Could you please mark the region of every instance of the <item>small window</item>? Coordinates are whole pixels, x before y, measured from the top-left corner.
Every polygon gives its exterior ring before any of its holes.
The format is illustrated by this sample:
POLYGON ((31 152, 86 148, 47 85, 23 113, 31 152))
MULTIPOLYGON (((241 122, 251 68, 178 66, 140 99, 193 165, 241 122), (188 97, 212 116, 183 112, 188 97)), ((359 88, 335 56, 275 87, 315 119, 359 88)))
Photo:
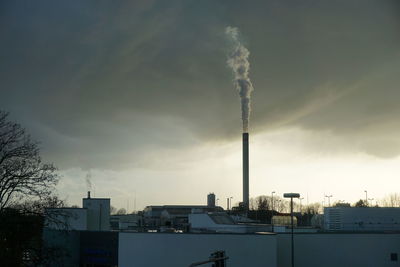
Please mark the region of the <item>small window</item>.
POLYGON ((391 261, 398 261, 398 254, 396 253, 391 253, 390 255, 391 261))

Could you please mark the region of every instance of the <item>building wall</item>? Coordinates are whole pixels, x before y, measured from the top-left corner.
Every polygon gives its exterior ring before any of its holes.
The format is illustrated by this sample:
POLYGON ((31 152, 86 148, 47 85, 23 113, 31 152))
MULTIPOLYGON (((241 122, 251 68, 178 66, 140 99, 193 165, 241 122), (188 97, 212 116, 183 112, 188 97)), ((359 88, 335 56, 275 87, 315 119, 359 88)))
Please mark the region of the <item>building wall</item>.
POLYGON ((80 260, 79 246, 80 242, 80 231, 63 231, 46 228, 43 231, 43 254, 48 264, 42 266, 53 266, 74 267, 79 266, 80 260))
POLYGON ((46 209, 46 213, 45 224, 47 228, 57 230, 87 230, 87 210, 82 208, 50 208, 46 209))
POLYGON ((389 230, 400 231, 400 208, 378 207, 330 207, 324 209, 324 228, 328 230, 339 231, 376 231, 389 230))
MULTIPOLYGON (((295 267, 302 267, 318 266, 331 267, 335 267, 339 266, 346 267, 360 266, 367 267, 383 267, 400 266, 400 261, 395 261, 391 261, 391 253, 397 253, 400 260, 400 234, 356 233, 321 233, 315 234, 314 233, 295 234, 295 267)), ((291 234, 277 234, 277 244, 278 253, 277 255, 278 267, 291 267, 291 234)))
POLYGON ((87 223, 88 227, 87 230, 98 231, 106 231, 110 230, 110 199, 102 198, 83 198, 83 208, 87 208, 87 223))
POLYGON ((155 266, 174 267, 186 267, 193 263, 208 260, 210 254, 218 250, 224 250, 229 258, 227 265, 231 267, 242 267, 246 266, 259 267, 276 267, 276 235, 246 234, 180 234, 158 233, 122 233, 119 233, 119 266, 129 267, 132 266, 151 267, 155 266))

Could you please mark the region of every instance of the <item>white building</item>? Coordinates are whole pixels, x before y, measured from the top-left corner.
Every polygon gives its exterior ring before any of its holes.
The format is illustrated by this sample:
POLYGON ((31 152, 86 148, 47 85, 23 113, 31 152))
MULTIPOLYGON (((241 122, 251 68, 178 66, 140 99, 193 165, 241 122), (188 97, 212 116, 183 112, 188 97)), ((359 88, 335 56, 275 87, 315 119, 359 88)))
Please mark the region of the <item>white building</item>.
POLYGON ((400 231, 400 208, 366 207, 329 207, 324 209, 324 229, 331 231, 400 231))

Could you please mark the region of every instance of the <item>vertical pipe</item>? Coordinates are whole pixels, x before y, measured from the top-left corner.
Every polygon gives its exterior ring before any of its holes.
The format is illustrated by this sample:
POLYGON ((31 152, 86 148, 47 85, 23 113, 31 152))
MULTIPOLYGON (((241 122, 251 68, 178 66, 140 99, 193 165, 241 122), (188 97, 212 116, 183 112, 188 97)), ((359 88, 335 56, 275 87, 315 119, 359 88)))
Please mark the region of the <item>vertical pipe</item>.
POLYGON ((249 134, 247 133, 243 133, 242 141, 243 145, 243 205, 246 211, 250 210, 249 209, 249 134))

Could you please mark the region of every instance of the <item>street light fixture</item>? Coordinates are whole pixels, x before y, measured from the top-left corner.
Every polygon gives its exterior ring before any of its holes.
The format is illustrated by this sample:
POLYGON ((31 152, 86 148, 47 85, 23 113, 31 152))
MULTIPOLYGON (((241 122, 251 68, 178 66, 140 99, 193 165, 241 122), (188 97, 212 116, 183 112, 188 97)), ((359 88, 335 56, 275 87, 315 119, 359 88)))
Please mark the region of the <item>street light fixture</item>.
POLYGON ((364 191, 366 195, 365 199, 366 205, 367 207, 368 205, 368 194, 367 190, 364 190, 364 191))
POLYGON ((304 198, 305 197, 301 197, 300 199, 299 197, 300 203, 300 207, 299 210, 301 214, 302 211, 302 201, 304 198))
POLYGON ((368 201, 372 201, 371 202, 373 206, 372 200, 373 202, 374 198, 368 198, 368 201))
POLYGON ((274 231, 273 219, 274 209, 274 195, 275 191, 274 190, 271 194, 272 196, 271 200, 272 204, 271 207, 272 205, 271 210, 271 228, 273 233, 274 231))
POLYGON ((328 207, 330 207, 330 197, 331 199, 332 195, 325 195, 326 198, 328 198, 328 207))
POLYGON ((293 211, 293 198, 300 198, 300 194, 298 193, 286 193, 282 196, 284 196, 284 198, 290 198, 291 217, 291 257, 292 267, 294 267, 294 232, 293 211))

